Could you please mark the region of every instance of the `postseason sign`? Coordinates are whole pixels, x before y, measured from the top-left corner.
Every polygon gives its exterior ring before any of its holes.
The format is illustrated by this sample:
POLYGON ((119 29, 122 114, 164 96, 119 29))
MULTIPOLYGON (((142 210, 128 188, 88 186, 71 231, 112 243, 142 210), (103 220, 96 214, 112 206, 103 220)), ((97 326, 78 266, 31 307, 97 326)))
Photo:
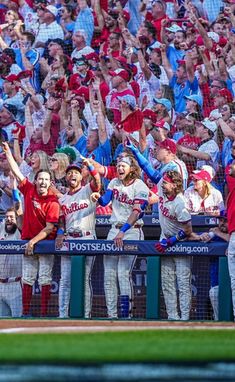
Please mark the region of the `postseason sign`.
MULTIPOLYGON (((162 255, 155 248, 156 241, 124 241, 123 249, 116 247, 113 241, 103 240, 77 240, 66 240, 61 248, 56 247, 56 243, 53 241, 40 241, 35 247, 34 253, 39 254, 75 255, 101 255, 105 254, 116 255, 129 255, 127 254, 146 256, 155 256, 162 255)), ((177 255, 204 256, 224 256, 227 248, 227 243, 217 241, 213 243, 191 242, 179 242, 166 250, 165 255, 173 256, 177 255)), ((0 254, 23 254, 25 250, 26 241, 1 241, 0 246, 0 254)))

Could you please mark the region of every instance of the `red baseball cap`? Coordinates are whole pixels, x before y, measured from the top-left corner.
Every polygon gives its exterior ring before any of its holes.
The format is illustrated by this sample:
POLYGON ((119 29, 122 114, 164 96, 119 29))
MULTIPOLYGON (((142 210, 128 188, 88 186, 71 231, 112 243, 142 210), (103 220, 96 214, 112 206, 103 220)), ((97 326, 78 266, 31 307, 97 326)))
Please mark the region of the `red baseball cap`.
POLYGON ((154 113, 151 109, 147 109, 143 111, 143 117, 149 119, 155 124, 156 122, 157 117, 155 111, 154 113))
POLYGON ((99 55, 97 53, 93 52, 90 53, 86 55, 85 56, 86 59, 89 60, 93 60, 98 63, 99 61, 99 55))
POLYGON ((128 11, 124 10, 123 9, 122 15, 123 17, 126 21, 128 23, 130 19, 130 13, 128 11))
POLYGON ((79 75, 77 73, 70 75, 69 84, 69 90, 74 90, 79 88, 81 84, 81 81, 79 75))
POLYGON ((224 97, 228 103, 231 103, 233 101, 233 97, 230 91, 226 88, 223 88, 218 91, 218 95, 224 97))
POLYGON ((109 71, 109 74, 113 77, 118 76, 125 80, 125 81, 129 81, 130 77, 130 75, 126 70, 122 69, 118 68, 120 69, 116 69, 115 71, 109 71))
POLYGON ((193 171, 191 175, 191 179, 196 180, 202 180, 206 181, 210 183, 212 179, 210 174, 208 174, 210 173, 204 170, 199 170, 201 171, 194 170, 196 171, 193 171))
POLYGON ((172 153, 172 154, 176 154, 177 150, 177 148, 176 143, 172 140, 168 138, 163 141, 161 142, 156 142, 160 148, 162 148, 166 149, 172 153))
POLYGON ((77 89, 75 89, 74 88, 73 93, 77 95, 77 96, 84 97, 84 98, 88 103, 89 101, 89 88, 85 86, 82 86, 77 89))
POLYGON ((161 120, 159 121, 155 123, 154 122, 154 126, 161 128, 163 128, 169 131, 170 131, 170 127, 169 123, 165 122, 167 121, 161 120))
POLYGON ((9 74, 11 75, 5 76, 3 78, 4 80, 12 83, 16 81, 19 81, 18 76, 14 74, 9 74))

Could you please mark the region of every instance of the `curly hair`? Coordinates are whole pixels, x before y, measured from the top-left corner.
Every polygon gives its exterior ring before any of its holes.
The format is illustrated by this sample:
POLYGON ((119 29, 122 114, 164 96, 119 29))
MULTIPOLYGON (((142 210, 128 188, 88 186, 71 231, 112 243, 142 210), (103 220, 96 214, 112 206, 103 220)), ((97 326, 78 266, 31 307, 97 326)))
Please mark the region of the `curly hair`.
POLYGON ((175 191, 176 195, 183 192, 183 179, 181 175, 181 174, 176 171, 172 170, 165 172, 164 176, 165 175, 172 180, 172 181, 176 186, 175 191))
POLYGON ((127 180, 141 179, 141 170, 134 156, 133 155, 126 152, 119 155, 117 163, 121 162, 122 158, 123 158, 127 157, 130 161, 131 163, 130 167, 131 167, 130 173, 127 176, 127 180))

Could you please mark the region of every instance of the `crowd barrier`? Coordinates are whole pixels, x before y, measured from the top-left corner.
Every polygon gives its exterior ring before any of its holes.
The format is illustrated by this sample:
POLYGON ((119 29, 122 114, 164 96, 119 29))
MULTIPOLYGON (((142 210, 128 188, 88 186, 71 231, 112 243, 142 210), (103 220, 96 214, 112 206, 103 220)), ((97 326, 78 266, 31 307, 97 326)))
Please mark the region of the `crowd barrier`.
MULTIPOLYGON (((156 251, 154 245, 157 242, 153 240, 137 241, 124 241, 123 249, 119 249, 115 246, 113 241, 101 240, 66 240, 62 248, 57 248, 54 241, 43 241, 38 243, 35 247, 34 254, 53 254, 58 256, 65 255, 72 255, 72 279, 70 313, 70 318, 82 318, 84 314, 84 260, 85 256, 100 256, 106 254, 112 255, 123 254, 123 256, 128 254, 147 257, 147 268, 146 273, 147 281, 146 304, 146 319, 160 319, 160 308, 161 272, 160 259, 162 255, 156 251)), ((213 256, 219 257, 219 320, 228 321, 232 320, 232 307, 229 276, 228 271, 226 254, 227 244, 224 241, 212 243, 192 242, 181 242, 172 247, 167 249, 166 254, 170 256, 185 255, 195 256, 200 258, 213 256)), ((27 241, 0 241, 0 254, 23 254, 27 241)))

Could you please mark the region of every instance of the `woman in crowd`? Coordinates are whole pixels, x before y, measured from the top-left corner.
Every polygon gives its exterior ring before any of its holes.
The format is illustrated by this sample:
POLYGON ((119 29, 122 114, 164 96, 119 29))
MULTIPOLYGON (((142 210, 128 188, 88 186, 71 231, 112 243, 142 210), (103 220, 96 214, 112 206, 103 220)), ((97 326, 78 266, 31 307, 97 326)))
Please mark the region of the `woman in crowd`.
POLYGON ((199 214, 216 215, 216 216, 220 215, 220 211, 224 210, 224 204, 222 195, 220 191, 215 188, 211 185, 212 178, 208 171, 202 170, 196 170, 192 172, 191 178, 194 184, 187 188, 184 194, 186 201, 186 206, 191 214, 199 214))
POLYGON ((51 188, 59 198, 60 197, 65 193, 67 189, 66 186, 67 186, 66 179, 66 169, 69 165, 69 160, 67 155, 62 153, 54 153, 49 159, 49 168, 51 172, 52 176, 52 184, 51 188))

